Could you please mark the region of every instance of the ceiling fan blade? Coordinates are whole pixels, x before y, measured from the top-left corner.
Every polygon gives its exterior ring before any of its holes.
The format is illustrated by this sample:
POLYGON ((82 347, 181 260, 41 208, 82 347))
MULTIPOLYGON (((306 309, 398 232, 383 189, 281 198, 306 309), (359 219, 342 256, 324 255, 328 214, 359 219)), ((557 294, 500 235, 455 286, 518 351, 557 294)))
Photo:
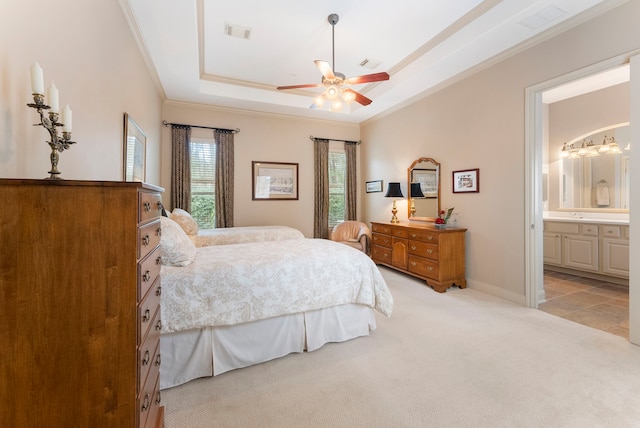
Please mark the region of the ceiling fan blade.
POLYGON ((360 76, 345 79, 345 83, 352 84, 358 84, 388 80, 389 80, 389 75, 385 72, 376 73, 360 76))
POLYGON ((292 89, 307 88, 311 88, 323 86, 324 85, 320 83, 318 84, 307 84, 297 85, 283 86, 279 86, 275 89, 282 90, 292 89))
POLYGON ((355 101, 364 106, 366 106, 372 103, 372 100, 361 94, 351 89, 345 89, 344 92, 354 93, 355 97, 355 101))
POLYGON ((334 80, 335 76, 333 71, 329 63, 325 61, 319 60, 314 60, 315 63, 324 77, 328 80, 334 80))

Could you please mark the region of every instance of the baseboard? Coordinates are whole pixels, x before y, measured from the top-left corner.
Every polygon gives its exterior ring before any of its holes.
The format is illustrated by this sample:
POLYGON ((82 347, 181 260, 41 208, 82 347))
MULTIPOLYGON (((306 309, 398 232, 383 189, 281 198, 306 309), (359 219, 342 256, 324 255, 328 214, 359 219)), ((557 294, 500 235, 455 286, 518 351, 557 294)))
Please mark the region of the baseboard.
POLYGON ((520 305, 526 306, 526 301, 523 288, 522 295, 503 288, 497 287, 497 286, 468 278, 467 279, 467 287, 475 290, 483 292, 496 297, 501 298, 520 305))

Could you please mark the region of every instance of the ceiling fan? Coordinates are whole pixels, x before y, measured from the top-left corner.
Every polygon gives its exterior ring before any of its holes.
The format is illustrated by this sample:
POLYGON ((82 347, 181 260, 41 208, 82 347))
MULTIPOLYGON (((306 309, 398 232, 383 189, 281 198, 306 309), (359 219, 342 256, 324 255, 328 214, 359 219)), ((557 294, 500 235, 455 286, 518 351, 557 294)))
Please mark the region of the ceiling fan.
POLYGON ((337 110, 341 108, 342 104, 340 98, 348 104, 355 101, 364 106, 369 105, 373 100, 350 88, 349 85, 368 83, 387 80, 389 79, 388 73, 384 72, 375 73, 356 77, 346 78, 344 74, 335 71, 335 26, 340 18, 336 13, 328 15, 328 21, 332 27, 332 57, 333 67, 328 62, 321 60, 314 61, 323 76, 321 83, 284 86, 277 87, 278 90, 298 89, 302 88, 325 87, 325 91, 316 98, 310 108, 317 108, 322 106, 325 98, 332 101, 332 110, 337 110))

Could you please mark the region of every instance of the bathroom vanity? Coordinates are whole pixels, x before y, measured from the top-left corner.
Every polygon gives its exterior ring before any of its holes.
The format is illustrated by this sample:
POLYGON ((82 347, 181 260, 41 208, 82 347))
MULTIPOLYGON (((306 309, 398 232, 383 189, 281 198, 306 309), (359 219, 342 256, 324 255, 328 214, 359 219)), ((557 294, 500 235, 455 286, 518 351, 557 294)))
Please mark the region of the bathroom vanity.
POLYGON ((629 276, 629 226, 627 221, 572 218, 548 218, 544 220, 543 247, 545 269, 599 279, 627 285, 629 276))

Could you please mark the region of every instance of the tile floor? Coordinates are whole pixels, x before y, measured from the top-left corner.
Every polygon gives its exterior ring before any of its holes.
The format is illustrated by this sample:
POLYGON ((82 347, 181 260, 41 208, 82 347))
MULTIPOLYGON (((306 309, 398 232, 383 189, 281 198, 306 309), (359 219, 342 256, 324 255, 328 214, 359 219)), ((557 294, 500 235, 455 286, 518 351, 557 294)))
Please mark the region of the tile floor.
POLYGON ((628 286, 625 286, 577 276, 545 270, 544 279, 546 302, 539 305, 540 310, 578 323, 621 336, 628 339, 629 333, 629 299, 628 286))

